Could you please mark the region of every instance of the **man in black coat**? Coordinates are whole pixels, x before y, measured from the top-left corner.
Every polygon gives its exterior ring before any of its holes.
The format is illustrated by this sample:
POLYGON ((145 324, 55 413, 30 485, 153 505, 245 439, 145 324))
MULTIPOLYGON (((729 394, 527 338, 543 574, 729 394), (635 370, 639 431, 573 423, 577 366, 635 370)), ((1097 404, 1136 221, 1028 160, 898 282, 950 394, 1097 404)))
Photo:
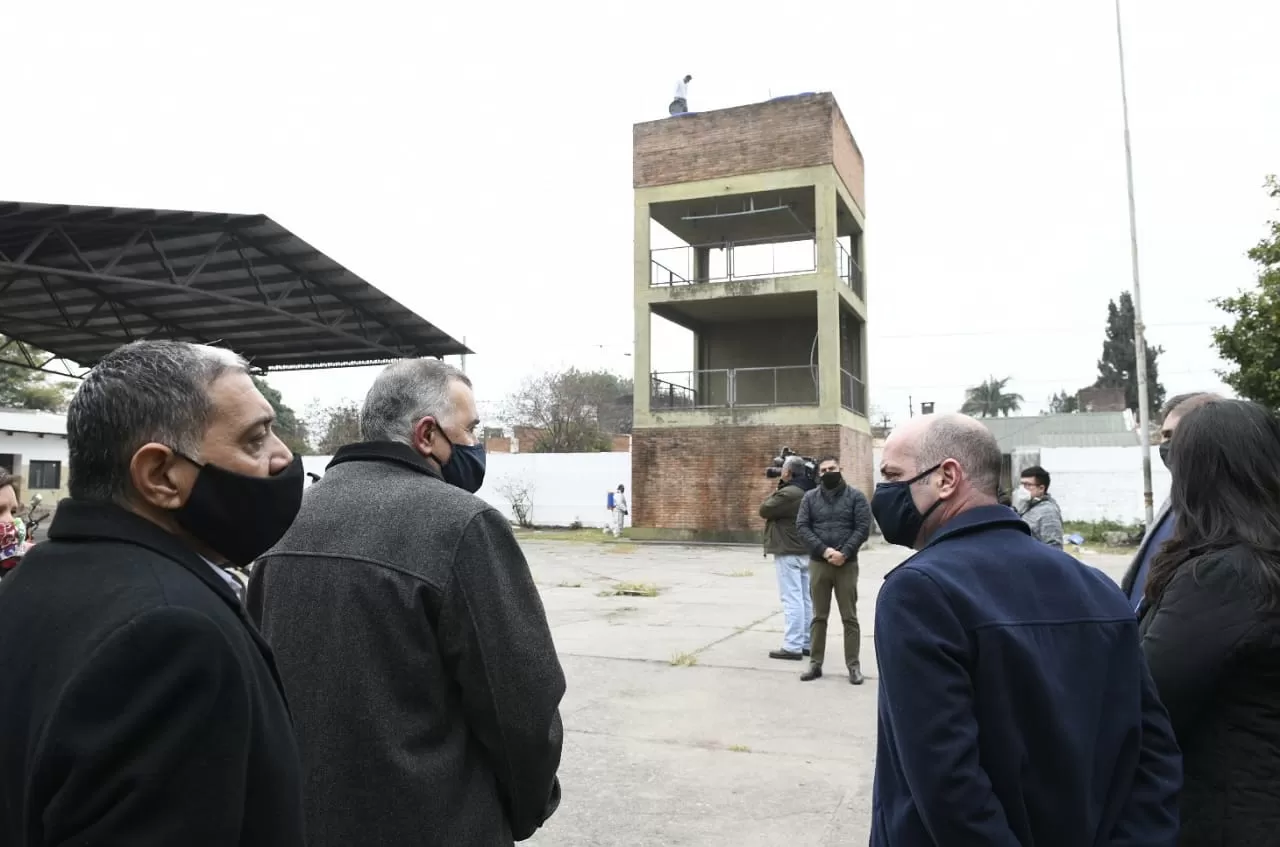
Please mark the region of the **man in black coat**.
POLYGON ((425 358, 391 363, 374 382, 360 413, 363 442, 340 448, 321 481, 308 489, 301 513, 290 531, 254 568, 247 605, 278 656, 296 720, 305 773, 306 815, 309 847, 393 846, 498 847, 529 838, 555 811, 561 798, 557 774, 564 736, 558 708, 566 686, 540 598, 508 520, 474 493, 484 481, 485 457, 471 382, 458 368, 425 358))
POLYGON ((0 770, 0 845, 116 845, 138 847, 301 847, 304 843, 300 765, 289 714, 270 650, 249 621, 223 565, 245 565, 277 540, 295 516, 301 500, 302 466, 272 431, 273 409, 253 385, 244 361, 229 351, 178 342, 136 342, 107 355, 82 382, 67 411, 71 498, 61 502, 48 534, 0 587, 0 770))
POLYGON ((860 668, 860 626, 856 614, 858 569, 857 553, 869 537, 872 520, 870 505, 865 495, 844 480, 838 461, 834 456, 820 460, 818 469, 820 485, 804 495, 796 521, 797 532, 810 552, 810 582, 812 595, 811 666, 801 677, 801 681, 811 681, 821 677, 826 643, 827 621, 834 592, 844 631, 844 652, 850 683, 860 685, 865 681, 860 668))

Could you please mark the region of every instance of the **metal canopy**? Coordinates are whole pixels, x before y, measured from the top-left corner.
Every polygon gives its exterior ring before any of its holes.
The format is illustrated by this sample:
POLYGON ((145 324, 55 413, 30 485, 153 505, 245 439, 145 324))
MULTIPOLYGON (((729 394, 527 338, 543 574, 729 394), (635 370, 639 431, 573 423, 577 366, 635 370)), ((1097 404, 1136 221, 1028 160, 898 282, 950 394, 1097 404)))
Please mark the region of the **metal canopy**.
MULTIPOLYGON (((372 364, 408 357, 439 357, 473 352, 457 341, 266 216, 8 202, 0 201, 0 333, 88 368, 114 348, 138 339, 170 339, 215 344, 236 350, 260 370, 273 370, 372 364)), ((0 349, 0 358, 46 371, 54 360, 34 360, 16 343, 0 349)))

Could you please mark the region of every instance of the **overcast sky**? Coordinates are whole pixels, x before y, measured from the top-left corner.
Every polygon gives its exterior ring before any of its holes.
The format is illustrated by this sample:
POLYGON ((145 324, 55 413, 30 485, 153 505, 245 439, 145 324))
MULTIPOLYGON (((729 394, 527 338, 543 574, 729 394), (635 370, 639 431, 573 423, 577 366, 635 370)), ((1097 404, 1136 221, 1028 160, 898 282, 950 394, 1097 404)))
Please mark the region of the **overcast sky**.
MULTIPOLYGON (((4 130, 0 135, 0 196, 13 200, 266 213, 478 351, 467 363, 487 414, 527 375, 564 365, 631 371, 631 124, 664 116, 677 77, 691 72, 690 107, 703 111, 806 91, 833 90, 866 158, 871 402, 900 420, 911 396, 953 408, 986 375, 1008 376, 1034 412, 1052 392, 1093 382, 1108 300, 1131 285, 1113 4, 1105 0, 822 2, 647 2, 626 13, 587 3, 61 2, 2 3, 4 130)), ((1166 346, 1159 373, 1169 393, 1218 386, 1208 331, 1220 315, 1207 301, 1253 282, 1253 268, 1244 256, 1273 212, 1260 187, 1265 173, 1280 171, 1280 4, 1263 0, 1124 0, 1145 311, 1151 343, 1166 346)), ((294 407, 364 396, 370 370, 275 375, 272 380, 294 407)), ((687 351, 675 332, 655 335, 655 369, 688 368, 687 351)))

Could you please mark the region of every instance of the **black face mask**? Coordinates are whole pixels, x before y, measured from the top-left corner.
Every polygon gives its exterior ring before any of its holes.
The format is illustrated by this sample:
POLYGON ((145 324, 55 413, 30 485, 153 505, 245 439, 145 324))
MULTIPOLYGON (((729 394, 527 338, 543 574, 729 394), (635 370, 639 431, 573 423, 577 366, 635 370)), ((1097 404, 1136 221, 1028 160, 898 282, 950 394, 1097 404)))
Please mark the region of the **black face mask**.
POLYGON ((909 547, 913 546, 926 519, 943 502, 939 499, 922 514, 915 506, 911 493, 910 486, 940 469, 939 464, 906 481, 884 482, 877 484, 871 503, 872 513, 886 541, 891 544, 909 547))
POLYGON ((1170 458, 1171 442, 1165 441, 1158 445, 1158 450, 1160 458, 1166 468, 1170 468, 1170 458))
POLYGON ((821 475, 822 486, 828 490, 833 490, 839 487, 843 480, 842 473, 838 471, 831 471, 821 475))
POLYGON ((483 444, 471 445, 457 445, 450 440, 443 430, 439 429, 439 433, 451 447, 451 455, 448 461, 440 466, 444 481, 474 495, 482 486, 486 470, 486 451, 483 444))
POLYGON ((173 512, 176 522, 197 540, 235 565, 246 566, 280 540, 296 518, 302 502, 304 471, 301 457, 296 455, 288 468, 272 477, 254 477, 227 470, 211 464, 202 464, 177 453, 200 468, 196 481, 185 503, 173 512))

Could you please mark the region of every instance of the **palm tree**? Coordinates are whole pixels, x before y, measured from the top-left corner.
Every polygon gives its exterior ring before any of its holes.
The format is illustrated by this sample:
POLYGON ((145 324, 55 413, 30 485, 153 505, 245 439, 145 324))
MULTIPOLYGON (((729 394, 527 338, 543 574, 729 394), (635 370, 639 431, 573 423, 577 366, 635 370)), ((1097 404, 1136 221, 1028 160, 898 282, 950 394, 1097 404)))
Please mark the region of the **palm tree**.
POLYGON ((1020 410, 1023 397, 1015 393, 1005 393, 1005 388, 1010 378, 997 379, 992 376, 979 385, 966 390, 966 399, 960 411, 965 414, 984 418, 988 417, 1005 416, 1020 410))

